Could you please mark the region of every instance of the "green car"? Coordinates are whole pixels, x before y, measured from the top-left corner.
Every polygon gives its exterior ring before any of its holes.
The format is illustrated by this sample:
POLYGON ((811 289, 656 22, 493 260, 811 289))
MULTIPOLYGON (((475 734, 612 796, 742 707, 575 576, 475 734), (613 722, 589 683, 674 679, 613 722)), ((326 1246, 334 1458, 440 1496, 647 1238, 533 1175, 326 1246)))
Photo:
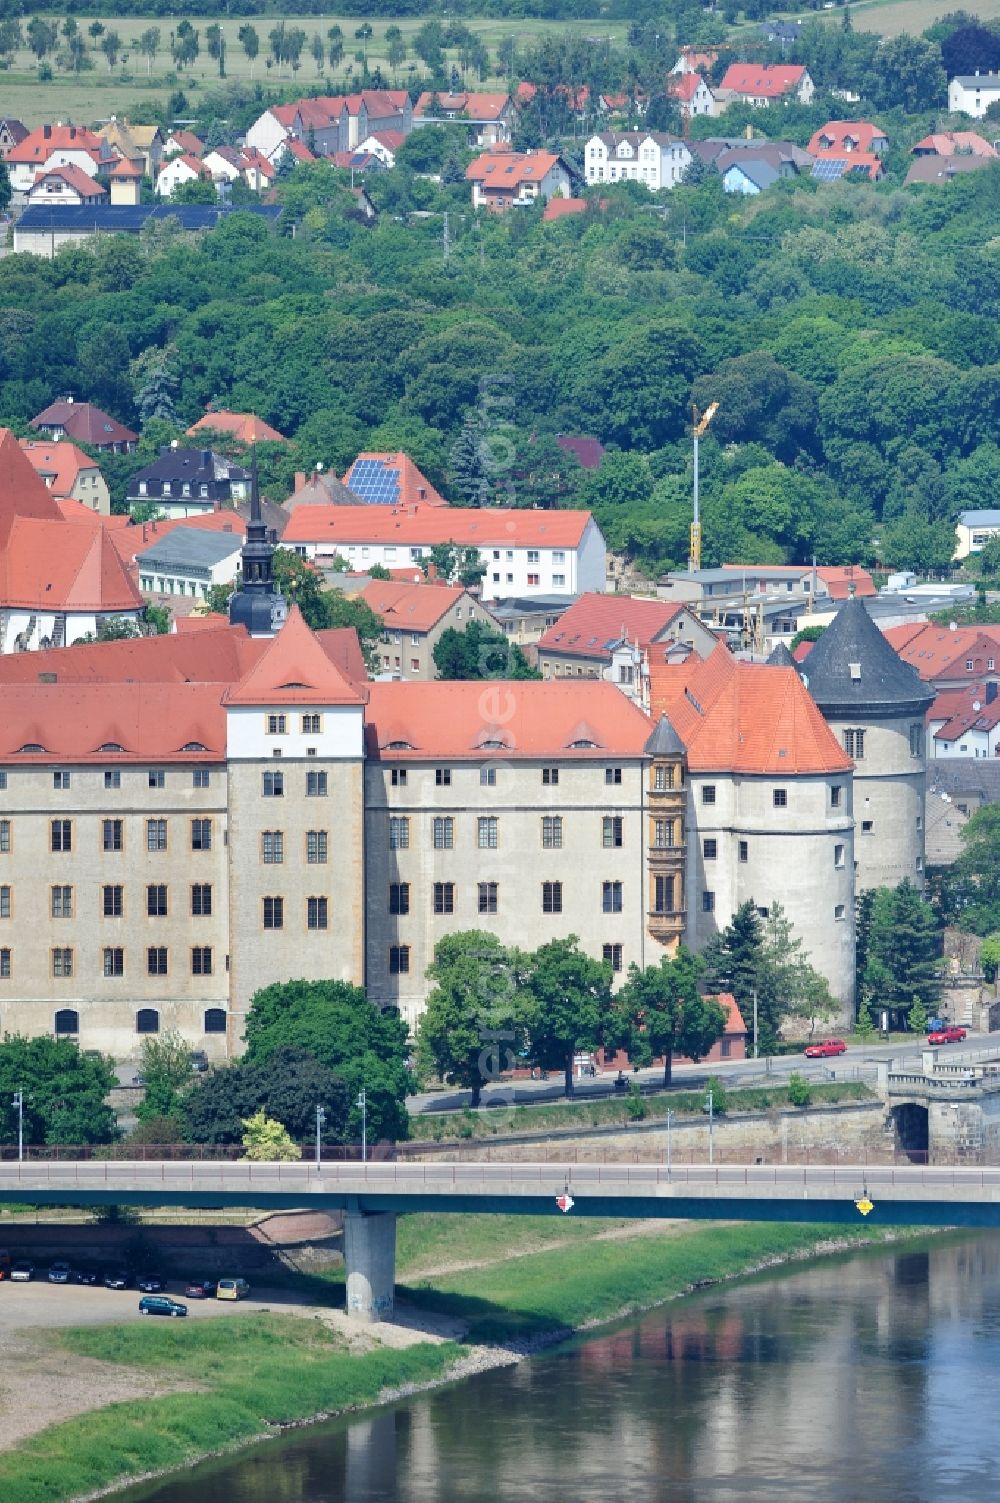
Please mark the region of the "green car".
POLYGON ((149 1294, 139 1300, 139 1311, 141 1315, 161 1315, 173 1317, 186 1317, 188 1313, 187 1305, 164 1294, 149 1294))

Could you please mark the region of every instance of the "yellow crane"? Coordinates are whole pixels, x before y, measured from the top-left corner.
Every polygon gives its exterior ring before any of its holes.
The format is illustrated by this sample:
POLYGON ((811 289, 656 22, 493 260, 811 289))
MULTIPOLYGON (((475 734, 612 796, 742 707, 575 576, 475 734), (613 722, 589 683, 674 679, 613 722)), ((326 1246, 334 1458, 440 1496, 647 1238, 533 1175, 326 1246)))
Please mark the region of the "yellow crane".
POLYGON ((717 401, 711 403, 705 411, 699 415, 697 407, 692 404, 693 432, 693 517, 690 531, 689 568, 692 572, 701 568, 701 550, 702 534, 699 503, 699 440, 704 435, 717 412, 719 405, 717 401))

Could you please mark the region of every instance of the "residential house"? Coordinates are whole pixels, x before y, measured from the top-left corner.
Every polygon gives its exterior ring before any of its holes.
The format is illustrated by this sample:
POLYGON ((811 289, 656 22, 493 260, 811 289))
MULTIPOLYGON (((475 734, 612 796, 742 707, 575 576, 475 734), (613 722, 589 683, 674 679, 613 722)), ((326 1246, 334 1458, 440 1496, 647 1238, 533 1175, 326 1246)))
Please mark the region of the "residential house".
POLYGON ((279 148, 292 138, 302 141, 313 154, 331 157, 338 152, 356 149, 361 141, 375 131, 400 131, 407 135, 412 128, 413 108, 408 93, 400 90, 363 90, 358 94, 303 99, 284 105, 272 106, 253 122, 246 135, 246 145, 256 149, 273 162, 279 148))
POLYGON ((162 596, 187 596, 203 598, 211 587, 235 583, 239 570, 244 540, 244 529, 235 520, 230 532, 183 526, 174 527, 164 536, 137 553, 135 560, 140 587, 144 593, 162 596))
POLYGON ((161 447, 159 458, 136 472, 130 480, 127 499, 130 509, 136 506, 154 504, 156 509, 169 517, 187 517, 218 510, 231 504, 248 499, 250 491, 250 471, 207 449, 187 449, 166 445, 161 447))
POLYGON ((406 139, 406 135, 401 131, 379 131, 370 133, 358 146, 358 153, 367 153, 377 158, 387 169, 395 167, 396 153, 406 139))
POLYGON ((109 145, 96 133, 86 128, 72 125, 44 125, 30 132, 6 153, 6 161, 13 194, 18 201, 24 201, 39 173, 64 165, 75 165, 92 178, 100 171, 113 165, 116 158, 109 145))
POLYGON ((929 866, 952 865, 965 850, 962 832, 969 821, 984 805, 1000 802, 1000 759, 983 759, 947 757, 931 761, 928 766, 925 825, 926 829, 926 858, 929 866))
POLYGON ((413 108, 413 127, 431 124, 448 123, 457 121, 468 127, 469 145, 487 147, 510 141, 514 116, 514 105, 509 93, 460 91, 456 93, 435 93, 427 91, 420 94, 413 108))
POLYGON ((924 137, 911 148, 911 155, 916 158, 923 158, 933 156, 945 158, 966 155, 987 159, 996 159, 998 155, 997 148, 977 132, 969 131, 948 132, 934 132, 924 137))
POLYGON ((522 647, 532 647, 557 622, 577 597, 565 594, 524 597, 503 597, 490 601, 490 612, 498 626, 511 641, 522 647))
POLYGON ((465 178, 472 184, 472 202, 474 207, 488 207, 495 210, 504 210, 514 206, 527 206, 540 198, 547 202, 557 196, 572 197, 573 175, 571 169, 560 155, 542 151, 514 152, 508 148, 498 148, 484 153, 466 168, 465 178))
POLYGON ((989 541, 1000 533, 1000 509, 983 508, 966 510, 960 513, 956 526, 956 548, 953 556, 955 560, 960 560, 980 551, 989 541))
POLYGON ((682 116, 688 119, 698 116, 712 116, 719 112, 715 94, 700 73, 693 71, 685 71, 676 77, 668 77, 667 86, 667 93, 677 104, 682 116))
POLYGON ((642 182, 652 191, 676 186, 691 158, 691 153, 685 141, 661 132, 621 132, 608 131, 591 136, 584 149, 585 175, 588 184, 630 180, 642 182))
POLYGON ((729 193, 738 193, 748 196, 755 196, 772 186, 782 178, 797 175, 797 169, 789 158, 780 164, 759 154, 746 152, 734 157, 718 158, 717 165, 722 177, 724 190, 729 193))
POLYGON ((946 690, 939 693, 926 715, 930 757, 935 760, 959 757, 982 759, 1000 756, 1000 687, 995 679, 985 683, 975 683, 957 690, 946 690))
POLYGON ((357 506, 361 499, 355 492, 351 490, 332 472, 328 472, 319 464, 310 472, 296 471, 294 477, 294 491, 283 503, 283 508, 289 515, 297 508, 303 506, 327 506, 332 505, 357 506))
POLYGON ((29 135, 28 128, 19 120, 13 117, 2 117, 0 121, 0 160, 6 160, 9 152, 29 135))
POLYGON ((141 203, 141 188, 143 177, 139 169, 130 162, 121 159, 111 170, 108 175, 110 194, 110 202, 112 206, 135 206, 141 203))
POLYGON ((726 70, 716 96, 728 101, 733 100, 762 107, 792 99, 804 104, 811 104, 816 88, 804 65, 734 63, 726 70))
POLYGON ((224 145, 205 152, 201 158, 201 163, 214 182, 231 183, 242 176, 243 171, 241 151, 224 145))
POLYGON ((187 154, 196 158, 202 155, 204 148, 204 142, 194 133, 185 129, 176 128, 171 130, 164 142, 162 156, 164 160, 172 156, 183 154, 187 154))
POLYGON ((977 72, 972 75, 957 76, 951 79, 948 86, 948 108, 951 113, 963 113, 976 118, 982 118, 992 104, 1000 101, 1000 73, 977 72))
POLYGON ((542 218, 544 222, 553 222, 560 219, 585 213, 588 208, 588 200, 581 198, 568 198, 558 197, 550 200, 546 205, 543 211, 542 218))
POLYGON ((289 442, 283 435, 256 415, 230 412, 226 410, 209 408, 203 417, 186 430, 186 436, 197 438, 204 432, 227 434, 238 441, 250 445, 260 442, 289 442))
POLYGON ((253 191, 259 193, 271 185, 276 177, 277 167, 253 147, 242 151, 240 155, 240 166, 243 178, 247 186, 253 191))
POLYGON ((26 196, 28 205, 49 204, 95 205, 109 200, 108 189, 76 164, 66 164, 40 171, 26 196))
POLYGON ((396 506, 446 506, 446 502, 405 452, 379 452, 367 451, 358 455, 342 479, 356 505, 358 500, 373 504, 396 506))
POLYGON ((957 175, 990 168, 992 159, 978 154, 962 153, 948 156, 928 155, 916 159, 910 164, 904 181, 904 185, 921 184, 941 185, 950 182, 957 175))
POLYGON ((831 181, 848 174, 866 175, 871 181, 878 181, 884 174, 882 160, 889 148, 889 139, 880 127, 865 121, 831 121, 814 133, 806 149, 814 157, 813 176, 822 181, 831 181))
POLYGON ((304 142, 294 137, 291 137, 280 143, 271 159, 278 166, 285 154, 290 155, 295 163, 310 162, 319 160, 304 142))
POLYGON ((885 628, 885 637, 902 661, 910 665, 924 681, 938 691, 964 689, 973 684, 980 688, 1000 681, 1000 626, 943 627, 927 621, 885 628))
POLYGON ((51 404, 29 421, 29 426, 53 440, 69 439, 100 451, 119 453, 133 452, 139 436, 93 404, 77 402, 70 396, 51 404))
POLYGON ((537 664, 544 678, 577 677, 604 678, 617 683, 636 702, 649 709, 649 680, 648 657, 653 646, 681 648, 684 659, 691 650, 706 658, 716 647, 718 638, 687 606, 650 597, 597 593, 582 594, 541 637, 537 645, 537 664), (616 662, 617 650, 623 645, 626 650, 616 662))
POLYGON ((128 161, 138 169, 141 175, 155 181, 164 153, 164 138, 158 126, 133 124, 126 118, 120 119, 113 117, 97 132, 119 158, 128 161))
POLYGON ((606 581, 606 550, 603 535, 589 512, 574 510, 544 511, 491 508, 456 508, 436 506, 320 505, 295 508, 281 543, 322 566, 339 558, 361 573, 378 563, 389 570, 411 565, 429 555, 434 544, 447 544, 476 551, 485 570, 479 590, 483 601, 518 595, 579 594, 586 590, 603 591, 606 581))
POLYGON ((55 441, 47 442, 31 439, 20 439, 19 443, 36 473, 40 476, 56 501, 71 500, 81 503, 95 513, 106 516, 110 514, 110 493, 106 482, 97 463, 70 441, 55 441))
POLYGON ((699 49, 685 46, 681 48, 677 59, 671 70, 672 75, 683 75, 688 73, 703 74, 711 70, 718 61, 719 53, 714 50, 699 49))
POLYGON ((800 39, 801 33, 801 22, 776 19, 764 22, 759 29, 758 34, 763 41, 780 46, 783 52, 796 45, 800 39))
POLYGON ((463 587, 424 582, 414 584, 395 581, 372 580, 363 586, 357 593, 384 622, 382 640, 378 647, 380 677, 404 681, 430 681, 438 677, 433 655, 435 647, 445 631, 451 629, 463 631, 474 621, 496 630, 497 624, 488 610, 463 587))
POLYGON ((211 171, 200 158, 185 153, 171 158, 161 167, 156 179, 155 190, 158 197, 170 197, 177 188, 184 183, 202 180, 211 181, 211 171))
MULTIPOLYGON (((13 434, 0 428, 0 655, 71 644, 88 633, 96 633, 99 624, 113 615, 138 620, 144 602, 110 542, 108 534, 90 515, 84 522, 67 521, 56 500, 13 434)), ((40 741, 38 732, 22 736, 24 743, 40 741)))

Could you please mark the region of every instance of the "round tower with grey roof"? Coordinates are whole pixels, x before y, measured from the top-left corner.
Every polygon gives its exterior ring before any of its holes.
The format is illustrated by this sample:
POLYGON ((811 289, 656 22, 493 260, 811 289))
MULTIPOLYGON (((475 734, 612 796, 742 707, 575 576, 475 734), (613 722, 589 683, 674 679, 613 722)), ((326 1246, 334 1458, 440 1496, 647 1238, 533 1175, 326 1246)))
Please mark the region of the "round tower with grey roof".
POLYGON ((902 661, 878 628, 860 598, 847 600, 800 666, 801 674, 816 704, 855 765, 854 782, 855 851, 858 889, 897 885, 907 878, 919 887, 924 882, 924 808, 926 773, 924 719, 935 695, 910 666, 902 661))

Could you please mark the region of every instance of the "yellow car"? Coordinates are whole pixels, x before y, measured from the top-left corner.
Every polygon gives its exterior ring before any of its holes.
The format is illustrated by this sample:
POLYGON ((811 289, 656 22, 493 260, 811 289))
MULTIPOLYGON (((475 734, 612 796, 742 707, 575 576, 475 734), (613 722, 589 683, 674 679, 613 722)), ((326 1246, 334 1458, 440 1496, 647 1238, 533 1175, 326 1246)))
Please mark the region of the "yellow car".
POLYGON ((249 1282, 242 1278, 224 1278, 219 1280, 216 1291, 216 1299, 229 1300, 237 1300, 247 1297, 250 1292, 249 1282))

